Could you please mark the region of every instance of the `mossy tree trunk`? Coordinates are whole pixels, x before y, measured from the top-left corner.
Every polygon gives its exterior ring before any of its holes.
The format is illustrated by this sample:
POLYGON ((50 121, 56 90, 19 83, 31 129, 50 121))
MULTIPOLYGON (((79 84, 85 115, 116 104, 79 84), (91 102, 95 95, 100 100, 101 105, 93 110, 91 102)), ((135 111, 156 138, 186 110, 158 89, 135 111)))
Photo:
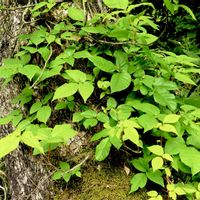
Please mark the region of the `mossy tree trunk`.
MULTIPOLYGON (((4 160, 5 164, 7 178, 9 186, 9 193, 12 200, 44 200, 53 199, 52 184, 47 166, 45 164, 43 157, 32 157, 28 151, 22 145, 18 149, 8 155, 4 160)), ((0 19, 1 23, 0 30, 0 64, 2 63, 2 59, 12 56, 15 51, 16 47, 16 37, 21 31, 25 32, 29 30, 28 26, 24 27, 22 17, 23 19, 23 9, 0 9, 0 19)), ((12 107, 11 100, 18 94, 20 86, 20 81, 11 82, 8 86, 4 87, 2 84, 2 80, 0 80, 0 117, 2 117, 9 113, 15 107, 12 107)), ((10 125, 2 126, 0 124, 0 137, 4 137, 15 129, 10 125)), ((7 7, 11 7, 15 6, 20 7, 20 5, 16 5, 16 1, 1 0, 0 3, 7 7)))

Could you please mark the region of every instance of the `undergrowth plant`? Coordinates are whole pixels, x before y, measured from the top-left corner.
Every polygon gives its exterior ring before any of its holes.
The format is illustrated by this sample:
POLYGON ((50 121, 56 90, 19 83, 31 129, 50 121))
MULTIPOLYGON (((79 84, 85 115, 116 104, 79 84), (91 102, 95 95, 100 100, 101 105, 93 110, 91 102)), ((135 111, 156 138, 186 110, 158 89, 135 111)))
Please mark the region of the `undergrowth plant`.
MULTIPOLYGON (((87 6, 87 1, 83 1, 82 4, 57 3, 53 0, 39 2, 31 11, 33 17, 39 21, 33 32, 19 37, 23 44, 18 52, 11 58, 5 59, 0 69, 0 77, 4 79, 6 84, 19 75, 24 81, 24 90, 12 101, 21 106, 5 117, 0 119, 0 124, 12 123, 16 128, 14 132, 0 140, 0 159, 18 147, 21 143, 33 148, 33 155, 43 154, 64 144, 70 143, 71 139, 77 135, 76 125, 92 134, 91 142, 98 141, 95 152, 95 160, 104 161, 110 153, 111 148, 120 149, 126 148, 131 152, 132 158, 130 162, 136 173, 132 176, 130 194, 146 186, 150 182, 154 183, 152 191, 148 192, 149 199, 154 200, 162 199, 164 193, 174 200, 180 195, 184 195, 189 199, 200 199, 200 162, 200 126, 199 122, 200 114, 199 96, 186 96, 192 87, 196 87, 197 78, 200 71, 198 54, 177 54, 160 45, 157 11, 152 3, 143 0, 138 5, 125 0, 103 0, 103 9, 108 12, 98 12, 92 13, 87 6), (60 14, 60 19, 54 23, 49 17, 53 17, 57 10, 60 14), (64 118, 59 115, 64 113, 64 118)), ((80 176, 80 165, 71 169, 68 163, 61 162, 59 168, 52 178, 56 180, 62 178, 67 182, 72 175, 80 176)), ((197 20, 190 8, 175 1, 164 0, 163 4, 170 17, 178 13, 179 8, 183 9, 191 20, 197 20)))

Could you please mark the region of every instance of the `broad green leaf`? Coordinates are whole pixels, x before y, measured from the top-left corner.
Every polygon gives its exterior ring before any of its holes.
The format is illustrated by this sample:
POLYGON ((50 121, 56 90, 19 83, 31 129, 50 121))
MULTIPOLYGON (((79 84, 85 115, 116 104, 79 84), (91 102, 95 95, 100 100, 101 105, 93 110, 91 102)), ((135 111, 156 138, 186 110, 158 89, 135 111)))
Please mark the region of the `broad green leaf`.
POLYGON ((72 121, 75 122, 79 122, 84 119, 84 117, 81 112, 75 112, 74 114, 73 112, 73 117, 72 121))
MULTIPOLYGON (((150 197, 157 197, 158 196, 158 192, 154 190, 147 192, 147 195, 150 197)), ((158 200, 157 198, 156 200, 158 200)))
POLYGON ((162 157, 167 160, 172 162, 173 160, 172 156, 169 154, 163 154, 162 157))
POLYGON ((192 174, 193 176, 199 172, 200 172, 200 162, 198 162, 200 159, 200 151, 199 151, 196 149, 192 147, 185 147, 180 150, 180 158, 183 163, 191 168, 192 174))
POLYGON ((85 18, 83 10, 73 7, 70 7, 68 10, 68 16, 72 19, 78 21, 84 21, 85 18))
POLYGON ((160 157, 157 157, 153 158, 151 162, 153 170, 154 171, 155 171, 162 168, 164 163, 163 159, 160 157))
POLYGON ((52 133, 52 142, 55 139, 57 139, 61 141, 61 142, 68 143, 70 139, 74 137, 76 135, 76 131, 72 128, 70 124, 64 124, 60 125, 57 125, 53 128, 52 133))
POLYGON ((120 28, 117 28, 113 30, 109 33, 109 37, 111 37, 115 38, 119 41, 128 41, 130 37, 131 32, 129 30, 125 30, 120 28))
POLYGON ((85 118, 95 118, 97 116, 97 112, 93 110, 89 110, 91 109, 87 110, 81 113, 81 115, 85 118))
POLYGON ((166 90, 177 90, 178 88, 178 87, 175 82, 171 81, 166 80, 168 79, 160 78, 154 78, 154 80, 155 80, 153 85, 160 93, 160 90, 163 90, 163 92, 166 90))
POLYGON ((158 122, 154 116, 155 115, 148 114, 145 114, 141 115, 138 119, 138 123, 144 128, 144 132, 146 132, 156 127, 157 127, 158 122))
POLYGON ((72 78, 75 82, 79 83, 80 82, 85 82, 86 80, 86 74, 79 70, 66 70, 66 71, 70 78, 72 78))
POLYGON ((111 146, 110 139, 108 138, 103 139, 98 145, 97 145, 95 153, 95 159, 98 161, 103 161, 109 154, 111 146))
POLYGON ((128 5, 129 1, 127 0, 119 0, 121 1, 117 0, 103 0, 104 4, 110 8, 122 9, 126 9, 128 5))
POLYGON ((29 46, 22 46, 21 48, 31 53, 32 54, 36 53, 37 52, 37 48, 29 46))
POLYGON ((134 108, 141 111, 146 113, 149 114, 156 115, 160 114, 160 112, 159 108, 152 104, 148 103, 143 103, 138 100, 128 100, 126 104, 130 105, 134 108))
POLYGON ((52 176, 52 180, 57 180, 61 179, 62 176, 62 172, 59 170, 55 172, 52 176))
POLYGON ((162 156, 164 153, 162 146, 158 145, 154 145, 149 147, 148 146, 148 150, 154 154, 160 156, 162 156))
POLYGON ((122 128, 114 127, 112 128, 111 128, 108 134, 109 134, 110 141, 113 146, 118 149, 120 149, 121 145, 122 147, 122 142, 121 138, 122 128))
POLYGON ((36 112, 42 107, 42 103, 39 101, 38 101, 33 104, 32 105, 30 109, 30 114, 32 114, 36 112))
POLYGON ((103 129, 103 130, 97 133, 96 133, 92 136, 91 141, 95 141, 101 139, 101 138, 109 136, 109 133, 110 129, 103 129))
POLYGON ((89 59, 93 64, 101 70, 107 72, 112 72, 116 70, 116 66, 110 61, 109 61, 102 57, 98 56, 94 55, 96 56, 90 56, 89 59))
POLYGON ((61 110, 66 108, 67 106, 67 102, 60 102, 56 104, 55 109, 56 110, 61 110))
POLYGON ((97 120, 104 123, 108 123, 109 122, 109 118, 108 115, 102 112, 99 112, 97 115, 97 120))
POLYGON ((164 123, 175 123, 179 121, 177 120, 179 120, 181 116, 179 115, 173 114, 169 114, 165 116, 163 122, 164 123))
POLYGON ((47 46, 43 47, 42 47, 38 49, 38 54, 39 52, 44 60, 45 61, 47 61, 51 51, 50 50, 47 46))
POLYGON ((62 176, 65 181, 65 182, 69 182, 70 179, 72 175, 70 174, 72 173, 64 173, 62 176))
POLYGON ((146 177, 145 173, 139 173, 135 175, 134 175, 132 179, 131 180, 131 188, 130 193, 132 193, 136 191, 140 188, 144 188, 147 182, 147 175, 146 177))
POLYGON ((135 159, 131 161, 132 165, 138 170, 142 172, 147 172, 149 170, 149 166, 148 161, 144 158, 137 158, 139 159, 135 159))
POLYGON ((40 29, 38 30, 37 30, 32 33, 31 32, 31 37, 30 38, 31 42, 37 46, 38 45, 43 42, 46 38, 47 33, 44 29, 40 29))
POLYGON ((177 106, 177 103, 176 103, 174 94, 171 94, 169 91, 165 90, 155 90, 154 93, 154 100, 158 103, 163 106, 168 106, 171 110, 175 110, 177 106))
POLYGON ((129 140, 138 146, 139 146, 139 135, 136 129, 132 127, 128 127, 124 129, 123 141, 129 140))
POLYGON ((88 82, 83 82, 85 83, 79 83, 78 88, 78 90, 84 101, 86 104, 87 99, 90 97, 94 90, 94 85, 93 87, 92 83, 88 82))
POLYGON ((112 75, 110 84, 112 85, 110 85, 111 89, 111 93, 118 92, 124 90, 129 87, 129 86, 131 82, 131 77, 129 73, 125 72, 120 72, 122 73, 116 73, 112 75))
POLYGON ((25 131, 21 136, 21 141, 27 145, 33 148, 37 148, 37 149, 40 153, 44 153, 43 147, 42 146, 39 141, 37 137, 33 135, 34 134, 30 131, 25 131))
POLYGON ((89 33, 93 33, 98 34, 96 33, 105 34, 109 31, 102 25, 98 25, 94 27, 84 27, 81 29, 89 33))
POLYGON ((174 77, 176 77, 174 78, 186 84, 196 85, 196 83, 191 79, 189 75, 184 74, 180 73, 175 73, 174 77))
POLYGON ((29 80, 33 80, 31 79, 33 78, 35 74, 40 74, 41 72, 40 66, 39 68, 37 65, 35 65, 29 64, 31 65, 26 65, 23 67, 19 69, 19 72, 24 75, 28 77, 29 80))
POLYGON ((197 148, 198 149, 200 149, 200 135, 198 134, 194 134, 196 135, 192 135, 187 138, 187 145, 191 145, 197 148))
POLYGON ((55 41, 56 37, 55 35, 49 34, 46 38, 46 39, 48 43, 49 44, 50 44, 55 41))
POLYGON ((37 119, 41 122, 46 123, 49 118, 51 114, 51 110, 50 106, 44 106, 38 110, 37 115, 37 119))
POLYGON ((0 139, 0 158, 2 158, 6 155, 10 153, 10 152, 14 150, 18 147, 20 140, 19 134, 20 134, 19 130, 17 130, 12 133, 8 135, 7 136, 0 139))
POLYGON ((170 0, 164 0, 164 3, 168 10, 173 14, 174 14, 174 4, 172 4, 170 0))
POLYGON ((96 126, 98 122, 97 119, 91 118, 92 119, 88 119, 84 120, 83 124, 85 128, 85 129, 89 129, 88 128, 96 126))
POLYGON ((165 145, 165 153, 167 153, 171 155, 175 155, 180 153, 181 149, 182 149, 186 146, 184 140, 180 137, 175 137, 177 138, 172 138, 168 139, 165 145))
POLYGON ((68 97, 73 95, 77 92, 78 88, 79 85, 76 83, 66 83, 56 89, 55 93, 54 94, 53 100, 61 98, 68 97))
POLYGON ((111 109, 112 108, 116 108, 117 106, 117 102, 113 97, 109 97, 107 101, 107 108, 111 109))
POLYGON ((126 53, 120 50, 116 50, 114 53, 114 57, 116 58, 116 65, 119 69, 120 72, 126 72, 128 68, 129 65, 128 56, 126 53))
POLYGON ((162 177, 162 173, 158 170, 154 171, 155 172, 151 171, 150 171, 146 173, 146 174, 148 178, 149 179, 153 182, 157 184, 162 186, 163 188, 164 186, 164 181, 162 177))
POLYGON ((170 124, 164 124, 160 126, 159 125, 159 129, 166 132, 171 132, 176 134, 177 136, 178 134, 178 133, 175 127, 176 126, 174 126, 170 124))

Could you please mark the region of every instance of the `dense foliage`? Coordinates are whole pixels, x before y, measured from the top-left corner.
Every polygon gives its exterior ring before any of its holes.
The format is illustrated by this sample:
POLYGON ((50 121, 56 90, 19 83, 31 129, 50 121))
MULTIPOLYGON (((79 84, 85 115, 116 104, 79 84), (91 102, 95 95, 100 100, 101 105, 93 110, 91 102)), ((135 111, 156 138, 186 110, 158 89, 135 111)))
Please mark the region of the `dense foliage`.
MULTIPOLYGON (((199 122, 200 114, 200 106, 198 92, 198 76, 200 69, 198 42, 198 15, 187 6, 176 1, 165 0, 161 3, 146 1, 140 1, 136 3, 126 0, 103 0, 103 5, 95 6, 95 13, 87 4, 88 0, 83 0, 82 4, 76 3, 70 4, 66 2, 58 3, 54 0, 39 2, 31 11, 31 20, 36 20, 37 25, 32 33, 20 36, 23 44, 13 58, 5 59, 0 70, 0 77, 5 79, 5 83, 9 82, 15 77, 20 75, 24 82, 24 89, 12 102, 19 104, 21 108, 15 110, 5 117, 0 119, 0 124, 12 123, 16 128, 14 132, 0 140, 0 158, 18 147, 19 143, 23 143, 33 148, 33 155, 42 154, 69 142, 77 133, 76 126, 92 135, 91 142, 98 141, 95 152, 95 160, 100 161, 106 160, 112 148, 119 150, 126 149, 131 156, 130 162, 136 174, 132 177, 130 193, 145 187, 150 181, 156 184, 148 194, 151 200, 161 199, 166 195, 176 200, 179 195, 184 195, 189 199, 200 199, 200 162, 200 126, 199 122), (163 192, 158 194, 155 190, 163 192)), ((52 178, 56 180, 62 178, 68 182, 72 175, 80 176, 80 164, 70 169, 69 163, 61 162, 60 167, 52 178)))

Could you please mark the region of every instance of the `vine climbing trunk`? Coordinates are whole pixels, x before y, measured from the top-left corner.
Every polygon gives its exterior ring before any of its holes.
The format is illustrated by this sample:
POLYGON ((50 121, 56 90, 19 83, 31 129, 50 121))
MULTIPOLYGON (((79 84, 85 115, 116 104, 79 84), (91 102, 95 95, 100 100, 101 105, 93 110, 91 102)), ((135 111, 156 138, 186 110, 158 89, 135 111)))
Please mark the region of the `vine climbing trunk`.
MULTIPOLYGON (((49 172, 45 163, 43 157, 32 157, 28 151, 21 145, 18 149, 7 155, 4 161, 5 165, 7 178, 9 185, 9 195, 12 200, 44 200, 53 199, 52 184, 49 172)), ((1 24, 0 29, 0 65, 2 62, 3 58, 12 56, 16 49, 17 45, 17 41, 16 36, 23 32, 28 32, 29 28, 26 24, 25 28, 23 19, 25 6, 20 9, 20 5, 16 5, 16 1, 2 0, 0 4, 6 6, 1 9, 0 7, 0 20, 1 24), (14 6, 17 6, 18 9, 9 9, 14 6)), ((3 117, 15 108, 11 105, 11 101, 19 92, 20 84, 20 80, 12 82, 7 86, 3 86, 2 82, 4 81, 0 80, 0 117, 3 117)), ((10 124, 2 127, 0 124, 0 137, 6 136, 15 129, 10 124)))

